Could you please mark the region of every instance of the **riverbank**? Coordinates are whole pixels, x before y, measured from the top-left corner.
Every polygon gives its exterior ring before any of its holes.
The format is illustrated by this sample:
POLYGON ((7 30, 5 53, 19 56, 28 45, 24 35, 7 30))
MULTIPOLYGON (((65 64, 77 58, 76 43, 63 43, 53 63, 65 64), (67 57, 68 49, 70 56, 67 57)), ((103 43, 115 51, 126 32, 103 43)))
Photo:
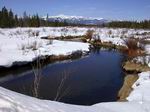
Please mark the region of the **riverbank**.
MULTIPOLYGON (((146 43, 148 43, 143 45, 145 46, 142 49, 143 51, 139 53, 138 51, 139 49, 133 51, 135 52, 132 52, 133 55, 128 54, 129 57, 127 59, 123 64, 122 66, 124 70, 126 75, 125 76, 123 87, 121 88, 118 95, 119 99, 119 101, 127 101, 130 96, 131 93, 135 91, 133 86, 134 86, 135 83, 139 80, 141 80, 139 75, 141 75, 146 74, 144 73, 150 71, 149 60, 150 59, 149 56, 149 52, 147 52, 147 46, 149 45, 148 42, 146 42, 146 39, 145 42, 146 43)), ((139 86, 138 84, 137 86, 139 86)))
MULTIPOLYGON (((150 111, 150 99, 149 95, 150 91, 150 83, 149 76, 150 78, 149 72, 143 72, 149 70, 146 66, 150 63, 146 63, 143 68, 143 64, 133 63, 133 60, 125 63, 123 67, 128 72, 132 74, 127 74, 123 86, 119 93, 120 101, 124 101, 126 100, 130 102, 101 103, 91 106, 74 106, 66 104, 59 103, 57 102, 45 101, 15 93, 11 91, 7 90, 3 88, 0 88, 0 111, 10 111, 14 112, 17 111, 21 112, 28 111, 36 112, 38 111, 45 112, 49 112, 51 109, 51 112, 65 111, 66 112, 79 112, 83 111, 90 112, 95 112, 99 111, 106 112, 114 112, 112 111, 119 112, 130 112, 128 111, 137 112, 150 111)), ((41 37, 49 37, 49 38, 70 36, 69 35, 77 37, 82 36, 86 34, 87 28, 77 28, 77 30, 74 28, 17 28, 15 29, 0 29, 0 57, 1 55, 0 61, 0 65, 8 68, 15 65, 21 66, 20 65, 32 62, 33 61, 40 57, 42 58, 47 56, 52 60, 62 60, 72 58, 76 54, 70 55, 76 51, 82 51, 77 53, 80 57, 83 52, 89 52, 89 43, 73 42, 61 41, 55 40, 53 41, 45 39, 41 39, 41 37)), ((93 46, 97 47, 105 47, 118 49, 122 51, 127 50, 123 42, 125 41, 122 39, 126 39, 130 37, 140 38, 148 36, 143 32, 150 32, 145 30, 121 29, 111 29, 103 28, 105 29, 97 28, 93 37, 92 36, 92 40, 101 40, 97 43, 92 43, 93 46)), ((95 28, 90 28, 91 31, 95 28)), ((89 39, 85 40, 89 42, 89 39)), ((144 43, 147 43, 144 39, 144 43)), ((63 40, 68 40, 67 38, 63 40)), ((139 58, 140 62, 142 60, 139 58)), ((78 39, 75 40, 78 41, 78 39)))
POLYGON ((57 60, 67 59, 66 57, 70 58, 74 56, 71 54, 78 55, 79 55, 89 52, 89 44, 86 43, 76 42, 61 41, 55 40, 51 41, 51 43, 47 43, 50 41, 46 40, 42 40, 38 39, 39 40, 29 39, 25 40, 15 39, 9 39, 4 38, 1 42, 3 43, 4 41, 5 45, 6 46, 1 47, 0 56, 1 56, 0 61, 0 67, 6 67, 8 68, 12 66, 19 65, 23 65, 34 61, 38 58, 43 58, 52 57, 50 58, 54 60, 59 59, 57 60), (23 45, 22 48, 19 49, 18 44, 23 45), (42 44, 39 43, 43 42, 42 43, 42 44), (31 43, 31 47, 30 45, 31 43))

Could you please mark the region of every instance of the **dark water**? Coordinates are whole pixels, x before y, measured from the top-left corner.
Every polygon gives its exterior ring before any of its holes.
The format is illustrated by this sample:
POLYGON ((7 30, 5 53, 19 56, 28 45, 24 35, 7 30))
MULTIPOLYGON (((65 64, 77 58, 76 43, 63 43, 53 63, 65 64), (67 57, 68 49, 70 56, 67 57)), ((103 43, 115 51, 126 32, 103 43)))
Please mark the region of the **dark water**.
MULTIPOLYGON (((42 74, 40 77, 40 81, 38 90, 38 94, 39 98, 43 99, 54 100, 56 97, 57 91, 59 91, 58 97, 59 101, 73 104, 84 105, 90 105, 101 102, 105 102, 116 101, 117 99, 117 94, 123 82, 123 71, 121 67, 122 62, 124 58, 123 54, 120 53, 116 51, 110 51, 104 50, 106 51, 92 52, 86 57, 77 60, 57 63, 53 64, 50 64, 42 68, 42 74), (63 83, 61 89, 59 87, 61 86, 59 86, 61 82, 63 83)), ((9 75, 7 72, 7 76, 3 77, 0 78, 0 86, 25 94, 33 96, 33 86, 34 78, 33 71, 29 69, 27 70, 24 68, 21 74, 17 69, 12 72, 11 71, 9 75)), ((5 75, 5 72, 0 74, 5 75)))

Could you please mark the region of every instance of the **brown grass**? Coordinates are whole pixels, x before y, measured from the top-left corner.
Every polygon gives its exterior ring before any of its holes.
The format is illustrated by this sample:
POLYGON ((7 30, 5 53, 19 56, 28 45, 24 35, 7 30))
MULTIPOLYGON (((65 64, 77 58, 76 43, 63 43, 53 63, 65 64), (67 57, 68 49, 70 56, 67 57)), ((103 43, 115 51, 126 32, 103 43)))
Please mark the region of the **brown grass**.
POLYGON ((144 54, 144 45, 140 43, 140 40, 139 39, 129 38, 125 40, 124 41, 125 45, 127 46, 127 50, 126 51, 129 57, 133 57, 138 56, 144 54))
POLYGON ((150 69, 147 65, 143 65, 139 63, 136 63, 128 61, 126 63, 125 61, 123 68, 127 71, 131 71, 142 72, 149 71, 150 69))
POLYGON ((128 97, 132 90, 132 86, 138 78, 138 75, 134 74, 136 75, 127 75, 124 80, 124 83, 118 94, 119 100, 120 101, 126 101, 127 96, 128 97))

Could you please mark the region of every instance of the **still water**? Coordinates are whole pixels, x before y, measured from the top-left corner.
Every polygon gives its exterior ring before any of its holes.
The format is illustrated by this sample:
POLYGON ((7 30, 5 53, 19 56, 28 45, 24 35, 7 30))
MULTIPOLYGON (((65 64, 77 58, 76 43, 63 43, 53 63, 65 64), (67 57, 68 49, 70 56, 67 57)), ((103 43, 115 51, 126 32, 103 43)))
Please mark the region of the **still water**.
MULTIPOLYGON (((117 99, 117 94, 123 83, 124 73, 123 75, 123 70, 121 66, 123 59, 124 61, 124 56, 123 54, 113 50, 100 50, 98 51, 92 51, 88 56, 76 60, 59 62, 55 63, 48 64, 41 69, 41 75, 37 78, 41 80, 39 81, 38 82, 39 86, 38 87, 38 97, 42 99, 53 100, 58 100, 62 102, 73 104, 84 105, 91 105, 96 103, 105 102, 116 101, 117 99)), ((2 75, 7 75, 0 78, 0 86, 2 86, 11 90, 28 95, 33 96, 34 91, 33 89, 33 85, 35 77, 35 76, 31 67, 28 67, 28 69, 24 68, 19 68, 13 71, 1 72, 2 75)))

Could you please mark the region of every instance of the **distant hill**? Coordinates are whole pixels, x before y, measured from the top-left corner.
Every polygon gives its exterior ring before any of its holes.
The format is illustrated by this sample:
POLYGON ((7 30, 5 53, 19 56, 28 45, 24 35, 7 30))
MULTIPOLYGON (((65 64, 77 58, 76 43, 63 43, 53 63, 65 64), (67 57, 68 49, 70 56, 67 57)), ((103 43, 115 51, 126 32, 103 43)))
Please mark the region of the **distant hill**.
POLYGON ((51 16, 47 17, 47 16, 42 17, 42 19, 47 20, 51 22, 56 22, 56 21, 60 22, 64 22, 73 24, 77 24, 90 25, 100 25, 110 22, 108 20, 101 18, 93 18, 89 17, 75 16, 69 16, 63 15, 60 15, 56 16, 51 16))

